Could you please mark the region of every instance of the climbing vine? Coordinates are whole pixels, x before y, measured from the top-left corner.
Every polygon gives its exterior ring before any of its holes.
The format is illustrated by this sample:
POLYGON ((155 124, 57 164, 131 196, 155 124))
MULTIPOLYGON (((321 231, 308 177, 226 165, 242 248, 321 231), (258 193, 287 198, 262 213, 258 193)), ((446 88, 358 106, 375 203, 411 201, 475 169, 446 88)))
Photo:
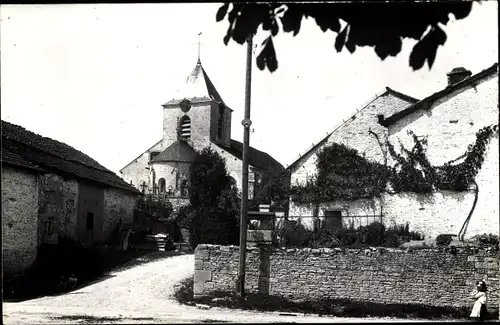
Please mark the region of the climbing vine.
POLYGON ((476 135, 476 140, 474 144, 469 145, 465 153, 441 166, 433 166, 429 161, 426 155, 427 138, 419 139, 413 132, 409 132, 414 142, 413 148, 407 149, 400 143, 401 153, 397 153, 393 145, 389 141, 385 141, 390 156, 394 159, 395 163, 392 167, 369 160, 359 155, 357 151, 344 145, 335 143, 321 150, 317 155, 317 175, 313 178, 308 180, 305 185, 293 184, 290 189, 291 196, 297 203, 312 202, 322 202, 337 199, 346 199, 351 200, 378 196, 391 186, 393 192, 404 192, 427 193, 438 190, 445 190, 464 191, 480 170, 484 159, 488 143, 494 134, 498 133, 498 125, 492 125, 480 129, 476 135))
POLYGON ((442 190, 465 191, 478 173, 483 163, 488 143, 494 134, 498 133, 498 125, 490 125, 479 130, 476 134, 476 140, 474 144, 470 144, 465 153, 441 166, 432 166, 425 153, 426 138, 420 139, 412 132, 410 132, 414 142, 413 148, 409 151, 401 145, 401 154, 396 153, 392 144, 387 142, 388 150, 391 156, 396 162, 391 180, 391 184, 395 192, 404 192, 429 193, 436 190, 442 190), (460 164, 455 162, 463 160, 460 164))
POLYGON ((352 199, 375 196, 379 195, 384 189, 391 172, 389 168, 376 162, 370 161, 359 155, 357 151, 342 144, 333 143, 319 152, 317 156, 317 165, 318 175, 307 181, 305 185, 292 185, 291 190, 291 195, 297 202, 319 202, 328 200, 333 198, 352 199))

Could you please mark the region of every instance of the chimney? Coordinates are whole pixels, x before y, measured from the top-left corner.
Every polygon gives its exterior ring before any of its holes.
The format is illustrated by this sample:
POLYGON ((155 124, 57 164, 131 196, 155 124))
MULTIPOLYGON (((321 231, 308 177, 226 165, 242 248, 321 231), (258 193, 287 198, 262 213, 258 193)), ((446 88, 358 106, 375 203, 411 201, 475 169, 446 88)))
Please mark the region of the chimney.
POLYGON ((450 86, 457 83, 462 81, 472 75, 471 71, 464 69, 466 68, 460 67, 456 67, 458 68, 454 68, 451 72, 447 73, 448 79, 448 86, 450 86))

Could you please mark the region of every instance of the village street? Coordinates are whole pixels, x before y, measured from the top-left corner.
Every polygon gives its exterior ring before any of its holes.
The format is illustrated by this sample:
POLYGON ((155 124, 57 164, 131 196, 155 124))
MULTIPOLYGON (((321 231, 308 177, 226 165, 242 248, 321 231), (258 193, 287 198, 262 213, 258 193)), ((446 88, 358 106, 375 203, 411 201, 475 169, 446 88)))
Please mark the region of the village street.
POLYGON ((3 304, 3 324, 52 324, 71 323, 75 324, 86 323, 186 323, 213 322, 259 322, 263 323, 318 322, 322 323, 356 321, 368 322, 379 321, 387 322, 404 320, 381 318, 342 318, 320 317, 297 315, 281 315, 274 313, 236 311, 220 308, 202 309, 195 307, 181 305, 174 300, 173 295, 175 285, 181 280, 193 274, 194 266, 194 255, 183 255, 172 257, 168 257, 112 273, 107 279, 90 285, 64 295, 40 298, 18 303, 7 302, 3 304))

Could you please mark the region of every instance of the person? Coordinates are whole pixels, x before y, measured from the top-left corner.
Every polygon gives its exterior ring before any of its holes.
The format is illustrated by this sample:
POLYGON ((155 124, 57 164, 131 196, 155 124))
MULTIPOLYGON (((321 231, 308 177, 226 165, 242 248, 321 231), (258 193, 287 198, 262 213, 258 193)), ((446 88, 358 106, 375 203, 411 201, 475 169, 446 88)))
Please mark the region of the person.
POLYGON ((487 289, 486 283, 483 281, 478 281, 476 288, 471 294, 471 298, 476 300, 471 311, 470 318, 476 320, 484 320, 487 314, 486 303, 487 299, 486 295, 487 289))

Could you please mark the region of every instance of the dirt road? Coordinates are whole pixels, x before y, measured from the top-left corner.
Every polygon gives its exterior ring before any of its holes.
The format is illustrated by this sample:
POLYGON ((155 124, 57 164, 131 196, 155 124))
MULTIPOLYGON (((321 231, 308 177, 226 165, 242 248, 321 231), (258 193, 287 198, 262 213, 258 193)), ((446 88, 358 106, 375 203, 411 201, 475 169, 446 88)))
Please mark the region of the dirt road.
POLYGON ((52 324, 71 323, 75 324, 88 323, 167 323, 236 322, 244 323, 253 322, 269 323, 286 322, 339 322, 354 321, 358 322, 383 321, 402 321, 395 319, 370 318, 372 319, 319 317, 298 315, 294 316, 283 316, 278 313, 272 313, 237 311, 219 308, 203 309, 178 304, 173 297, 174 287, 183 279, 194 274, 194 255, 180 255, 182 256, 167 257, 119 271, 111 273, 108 278, 64 295, 45 297, 17 303, 3 303, 3 324, 52 324))

